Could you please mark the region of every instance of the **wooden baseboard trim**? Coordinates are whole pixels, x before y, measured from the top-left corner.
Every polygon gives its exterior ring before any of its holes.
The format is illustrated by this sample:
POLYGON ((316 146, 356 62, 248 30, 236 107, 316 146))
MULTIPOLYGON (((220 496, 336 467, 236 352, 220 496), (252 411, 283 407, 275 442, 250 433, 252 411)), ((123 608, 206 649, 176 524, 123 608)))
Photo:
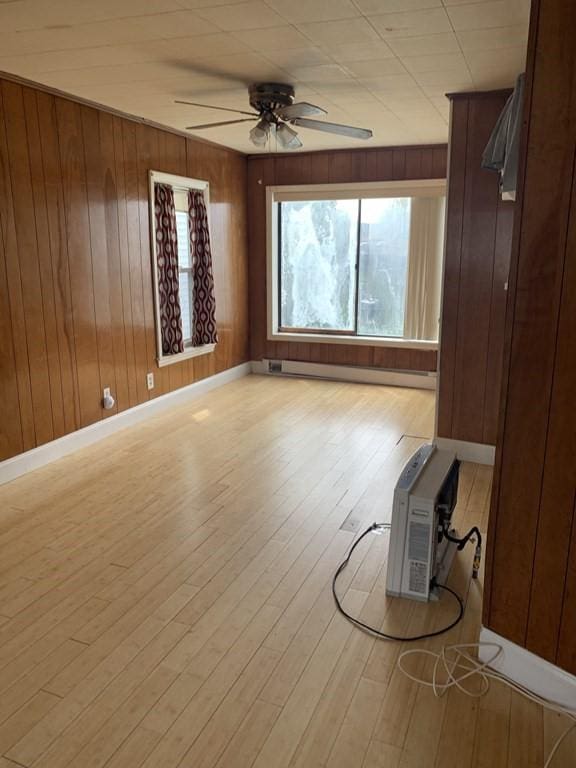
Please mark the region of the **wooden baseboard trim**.
POLYGON ((495 459, 495 446, 451 439, 440 437, 435 437, 434 442, 439 448, 455 452, 458 459, 471 462, 493 466, 495 459))
POLYGON ((259 374, 314 378, 339 381, 384 385, 435 390, 437 378, 435 373, 412 371, 397 371, 386 369, 368 368, 284 360, 278 361, 265 359, 252 362, 252 371, 259 374), (281 366, 281 371, 275 372, 270 370, 270 364, 281 366))
POLYGON ((244 363, 171 392, 157 397, 146 402, 45 444, 0 463, 0 485, 8 482, 82 448, 95 443, 121 430, 138 423, 167 408, 193 400, 210 391, 249 374, 251 370, 251 363, 244 363))
MULTIPOLYGON (((492 666, 496 670, 542 697, 573 709, 576 698, 576 677, 487 628, 482 627, 480 634, 480 643, 492 643, 502 646, 503 652, 492 666)), ((479 657, 484 662, 493 655, 493 649, 486 647, 480 646, 479 657)))

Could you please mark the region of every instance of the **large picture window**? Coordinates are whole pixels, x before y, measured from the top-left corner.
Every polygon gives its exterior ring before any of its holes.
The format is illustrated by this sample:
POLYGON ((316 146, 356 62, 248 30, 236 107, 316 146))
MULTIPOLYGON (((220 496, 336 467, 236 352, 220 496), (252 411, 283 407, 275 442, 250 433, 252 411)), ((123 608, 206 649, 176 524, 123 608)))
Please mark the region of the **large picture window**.
POLYGON ((273 332, 280 334, 305 334, 380 339, 427 341, 435 342, 438 336, 445 200, 444 184, 436 183, 411 188, 390 186, 380 189, 372 187, 365 190, 275 188, 269 198, 270 209, 269 224, 276 231, 271 239, 275 301, 271 301, 273 316, 273 332))

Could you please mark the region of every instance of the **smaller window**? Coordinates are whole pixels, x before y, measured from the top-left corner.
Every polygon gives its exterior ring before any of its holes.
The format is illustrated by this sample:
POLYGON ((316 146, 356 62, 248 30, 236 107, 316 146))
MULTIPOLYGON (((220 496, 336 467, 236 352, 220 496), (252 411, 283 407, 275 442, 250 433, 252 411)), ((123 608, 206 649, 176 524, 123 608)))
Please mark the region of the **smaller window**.
POLYGON ((151 241, 158 365, 162 366, 213 351, 217 339, 214 316, 215 311, 208 218, 209 202, 209 185, 207 181, 182 177, 151 170, 150 182, 151 241), (209 315, 207 326, 204 312, 196 318, 194 312, 195 298, 195 274, 200 276, 204 310, 207 296, 209 315), (198 253, 204 262, 201 270, 197 271, 198 253), (196 327, 203 322, 205 327, 196 327))

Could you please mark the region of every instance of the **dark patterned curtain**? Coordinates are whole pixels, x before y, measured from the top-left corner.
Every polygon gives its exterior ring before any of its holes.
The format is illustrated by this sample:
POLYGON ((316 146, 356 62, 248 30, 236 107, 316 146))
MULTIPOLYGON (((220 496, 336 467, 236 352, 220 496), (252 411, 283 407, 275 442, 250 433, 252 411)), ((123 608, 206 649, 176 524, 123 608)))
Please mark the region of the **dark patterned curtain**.
POLYGON ((176 220, 173 189, 169 185, 155 184, 155 221, 156 243, 156 261, 158 281, 159 308, 161 331, 162 350, 164 354, 176 354, 184 351, 180 302, 179 297, 179 277, 176 220))
POLYGON ((211 251, 206 207, 203 192, 198 190, 189 190, 189 216, 190 250, 192 262, 194 309, 192 340, 193 346, 198 346, 217 343, 218 339, 215 318, 215 301, 211 251))

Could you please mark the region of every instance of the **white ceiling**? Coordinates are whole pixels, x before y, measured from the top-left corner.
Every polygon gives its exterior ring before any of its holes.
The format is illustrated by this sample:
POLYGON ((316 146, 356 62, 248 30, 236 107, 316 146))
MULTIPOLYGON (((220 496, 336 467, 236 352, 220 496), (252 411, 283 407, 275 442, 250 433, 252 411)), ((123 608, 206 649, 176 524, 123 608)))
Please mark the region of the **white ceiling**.
MULTIPOLYGON (((258 81, 292 82, 298 99, 314 103, 328 110, 328 120, 372 128, 375 137, 365 142, 299 129, 306 149, 446 142, 448 131, 448 104, 444 93, 465 90, 482 90, 513 85, 516 76, 524 68, 530 0, 291 0, 0 0, 0 69, 175 128, 226 119, 226 113, 174 104, 174 99, 186 99, 241 109, 248 108, 246 83, 258 81)), ((246 152, 258 151, 248 140, 249 123, 201 131, 197 135, 246 152)))

